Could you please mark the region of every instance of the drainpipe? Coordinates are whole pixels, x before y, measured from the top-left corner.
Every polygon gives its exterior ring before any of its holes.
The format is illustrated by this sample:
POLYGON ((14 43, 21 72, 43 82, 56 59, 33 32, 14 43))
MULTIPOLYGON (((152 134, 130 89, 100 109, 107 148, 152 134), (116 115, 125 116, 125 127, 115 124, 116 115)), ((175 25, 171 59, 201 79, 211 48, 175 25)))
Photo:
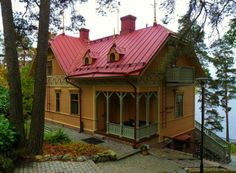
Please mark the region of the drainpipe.
POLYGON ((137 136, 136 132, 137 132, 136 122, 137 118, 136 120, 137 111, 137 107, 136 103, 137 105, 136 99, 137 101, 137 87, 129 81, 126 82, 131 85, 134 89, 135 97, 135 113, 134 117, 135 115, 134 122, 134 137, 133 148, 136 149, 137 147, 137 141, 136 143, 137 136))
POLYGON ((67 82, 72 85, 80 89, 79 105, 80 110, 79 108, 80 120, 80 132, 79 130, 80 133, 84 132, 84 125, 82 121, 82 107, 81 100, 82 92, 82 88, 77 84, 71 81, 68 77, 67 75, 65 78, 66 82, 67 82))

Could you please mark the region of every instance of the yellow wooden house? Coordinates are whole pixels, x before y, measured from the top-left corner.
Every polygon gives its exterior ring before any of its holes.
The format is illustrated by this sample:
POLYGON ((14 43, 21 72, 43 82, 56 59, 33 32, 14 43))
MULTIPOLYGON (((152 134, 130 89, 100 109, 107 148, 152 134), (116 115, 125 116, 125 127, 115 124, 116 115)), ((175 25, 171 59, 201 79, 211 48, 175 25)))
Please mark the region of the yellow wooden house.
POLYGON ((89 30, 84 28, 80 29, 80 37, 72 37, 64 34, 60 34, 50 41, 47 66, 47 87, 45 113, 45 117, 47 121, 58 123, 92 133, 101 133, 121 139, 137 142, 147 139, 153 136, 158 136, 158 140, 162 141, 164 136, 171 137, 176 137, 190 132, 194 129, 195 91, 194 81, 196 77, 203 76, 203 72, 195 53, 186 42, 180 43, 175 33, 160 25, 156 25, 137 30, 135 28, 135 23, 136 17, 129 15, 121 18, 121 31, 119 35, 115 35, 95 40, 89 40, 89 30))

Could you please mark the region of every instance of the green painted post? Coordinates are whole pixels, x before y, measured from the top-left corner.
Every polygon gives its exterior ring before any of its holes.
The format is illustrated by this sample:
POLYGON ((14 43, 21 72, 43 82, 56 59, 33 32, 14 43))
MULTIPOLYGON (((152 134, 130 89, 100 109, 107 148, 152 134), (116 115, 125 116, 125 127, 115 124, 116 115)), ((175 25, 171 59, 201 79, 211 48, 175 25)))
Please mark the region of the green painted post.
POLYGON ((109 100, 112 94, 111 92, 109 95, 109 92, 107 92, 103 94, 106 96, 106 112, 107 110, 106 119, 106 124, 107 130, 106 128, 106 133, 109 133, 109 100))

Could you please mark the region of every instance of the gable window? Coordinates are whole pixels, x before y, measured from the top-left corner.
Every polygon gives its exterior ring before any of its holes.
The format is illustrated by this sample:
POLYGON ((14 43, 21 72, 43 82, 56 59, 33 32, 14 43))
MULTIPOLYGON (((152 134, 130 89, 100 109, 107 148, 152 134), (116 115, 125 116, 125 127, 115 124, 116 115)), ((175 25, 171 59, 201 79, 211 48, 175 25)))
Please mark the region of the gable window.
POLYGON ((70 96, 71 102, 71 114, 78 115, 79 111, 79 95, 77 94, 72 93, 70 96))
POLYGON ((176 96, 176 102, 175 100, 176 104, 176 118, 182 117, 183 115, 183 93, 177 93, 176 96))
POLYGON ((110 62, 115 62, 116 61, 116 57, 115 53, 111 53, 110 56, 110 62))
POLYGON ((47 76, 51 76, 52 74, 52 61, 47 61, 47 76))
POLYGON ((84 64, 86 65, 90 64, 89 59, 87 56, 84 60, 84 64))
POLYGON ((56 112, 60 112, 60 93, 58 91, 56 94, 56 112))

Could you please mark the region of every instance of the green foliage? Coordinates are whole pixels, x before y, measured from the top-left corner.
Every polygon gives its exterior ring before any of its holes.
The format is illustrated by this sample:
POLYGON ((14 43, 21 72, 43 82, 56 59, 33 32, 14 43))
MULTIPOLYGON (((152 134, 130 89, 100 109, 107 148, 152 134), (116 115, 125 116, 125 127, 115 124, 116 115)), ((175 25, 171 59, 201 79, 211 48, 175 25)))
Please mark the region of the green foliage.
POLYGON ((29 75, 30 67, 29 63, 28 65, 27 63, 25 66, 21 68, 21 82, 22 86, 23 102, 23 114, 25 119, 29 119, 31 115, 32 109, 33 98, 34 82, 33 78, 29 75))
POLYGON ((1 64, 1 56, 0 58, 0 86, 8 88, 6 87, 8 87, 7 76, 7 71, 4 65, 1 64))
POLYGON ((50 144, 59 144, 57 143, 63 144, 71 142, 70 138, 69 138, 68 134, 67 134, 61 129, 56 129, 58 130, 50 131, 45 133, 44 138, 45 142, 46 142, 50 144))
POLYGON ((0 155, 0 170, 4 170, 5 171, 13 166, 13 163, 17 156, 15 149, 14 149, 17 143, 18 139, 18 135, 15 130, 15 129, 10 123, 8 119, 1 115, 0 116, 0 155))
POLYGON ((236 144, 231 143, 231 152, 232 154, 236 154, 236 144))
POLYGON ((2 114, 7 115, 9 111, 9 96, 8 89, 4 88, 5 87, 0 86, 0 114, 2 114))
POLYGON ((15 130, 15 129, 10 123, 8 119, 1 115, 0 116, 0 130, 1 128, 0 135, 0 153, 6 152, 7 151, 11 149, 12 149, 12 147, 16 144, 18 136, 15 130))

